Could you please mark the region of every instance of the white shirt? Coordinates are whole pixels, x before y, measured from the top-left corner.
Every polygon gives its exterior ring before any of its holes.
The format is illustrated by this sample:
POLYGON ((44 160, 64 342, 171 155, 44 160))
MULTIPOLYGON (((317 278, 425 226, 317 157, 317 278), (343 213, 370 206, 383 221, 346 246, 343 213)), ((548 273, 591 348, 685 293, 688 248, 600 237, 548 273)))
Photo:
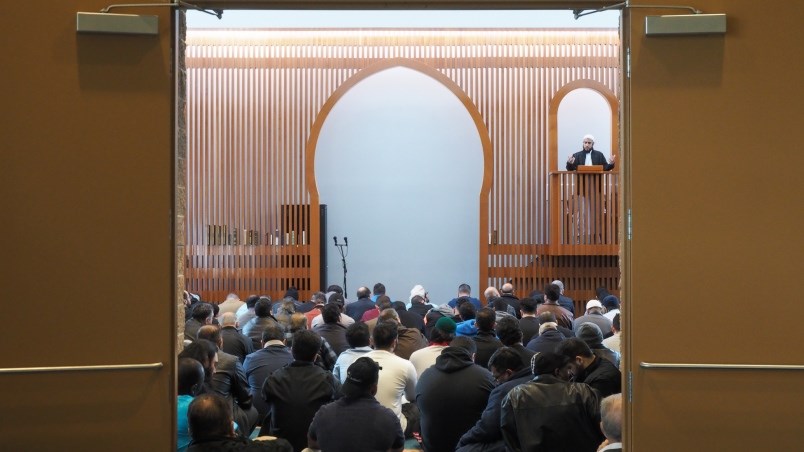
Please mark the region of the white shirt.
POLYGON ((604 314, 605 317, 612 321, 616 315, 620 313, 620 310, 618 309, 614 309, 610 311, 609 311, 604 314))
POLYGON ((435 364, 437 358, 441 353, 443 349, 447 347, 446 345, 430 345, 430 346, 414 351, 410 357, 410 362, 413 364, 416 371, 417 377, 421 377, 422 373, 428 368, 435 364))
MULTIPOLYGON (((355 320, 345 314, 341 313, 340 318, 338 323, 346 327, 347 327, 355 323, 355 320)), ((310 329, 314 329, 317 326, 324 323, 323 318, 321 313, 312 320, 310 329)))
POLYGON ((371 346, 365 346, 363 347, 351 348, 344 351, 339 355, 333 369, 333 375, 340 380, 342 385, 346 380, 348 367, 356 360, 372 350, 371 346))
POLYGON ((621 442, 617 442, 615 443, 611 443, 602 449, 601 449, 597 452, 602 452, 613 449, 622 449, 622 444, 621 442))
POLYGON ((397 356, 390 352, 382 350, 374 350, 363 355, 372 359, 380 365, 378 388, 375 398, 382 405, 392 410, 400 420, 403 432, 406 428, 407 421, 402 412, 402 405, 410 400, 415 400, 415 389, 417 381, 416 370, 411 362, 397 356))

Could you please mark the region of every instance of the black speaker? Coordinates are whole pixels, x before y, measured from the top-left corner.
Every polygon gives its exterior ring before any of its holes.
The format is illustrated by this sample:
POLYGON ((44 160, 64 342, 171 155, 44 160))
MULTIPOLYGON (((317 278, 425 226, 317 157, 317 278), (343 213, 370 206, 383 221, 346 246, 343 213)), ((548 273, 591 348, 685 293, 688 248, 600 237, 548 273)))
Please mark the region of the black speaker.
POLYGON ((320 248, 319 252, 320 254, 320 288, 316 289, 323 291, 328 287, 327 275, 328 271, 327 256, 327 250, 330 243, 327 235, 327 205, 323 204, 319 206, 320 216, 319 244, 320 248))

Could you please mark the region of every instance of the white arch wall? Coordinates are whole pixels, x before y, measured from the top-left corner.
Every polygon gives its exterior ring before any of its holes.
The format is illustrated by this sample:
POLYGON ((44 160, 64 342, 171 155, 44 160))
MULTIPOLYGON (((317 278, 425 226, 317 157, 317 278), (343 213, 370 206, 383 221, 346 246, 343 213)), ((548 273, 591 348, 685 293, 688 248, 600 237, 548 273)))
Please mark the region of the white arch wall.
MULTIPOLYGON (((321 203, 328 206, 328 236, 348 236, 350 245, 347 261, 348 294, 351 299, 359 285, 371 286, 378 281, 385 284, 392 299, 407 300, 411 286, 423 284, 430 293, 432 302, 441 303, 453 298, 458 284, 465 282, 478 291, 478 219, 479 195, 483 174, 483 158, 481 142, 471 117, 459 100, 439 82, 412 69, 399 67, 386 70, 368 77, 349 90, 333 108, 322 127, 316 149, 315 172, 321 203)), ((342 268, 340 256, 329 239, 327 282, 341 284, 342 268)))
POLYGON ((608 159, 612 155, 611 142, 612 118, 611 107, 605 97, 595 90, 587 88, 579 88, 570 92, 562 99, 558 109, 557 119, 558 133, 558 170, 564 170, 568 158, 574 153, 582 150, 582 139, 584 135, 589 134, 593 135, 595 139, 594 149, 602 152, 608 159))

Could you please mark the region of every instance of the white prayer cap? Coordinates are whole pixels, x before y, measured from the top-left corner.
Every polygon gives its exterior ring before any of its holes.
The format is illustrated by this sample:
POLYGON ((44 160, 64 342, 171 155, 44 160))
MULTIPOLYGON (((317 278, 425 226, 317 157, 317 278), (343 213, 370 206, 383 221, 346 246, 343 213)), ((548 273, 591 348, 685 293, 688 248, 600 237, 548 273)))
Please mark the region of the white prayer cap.
POLYGON ((583 138, 584 141, 588 139, 594 143, 595 141, 594 137, 590 134, 585 134, 583 138))

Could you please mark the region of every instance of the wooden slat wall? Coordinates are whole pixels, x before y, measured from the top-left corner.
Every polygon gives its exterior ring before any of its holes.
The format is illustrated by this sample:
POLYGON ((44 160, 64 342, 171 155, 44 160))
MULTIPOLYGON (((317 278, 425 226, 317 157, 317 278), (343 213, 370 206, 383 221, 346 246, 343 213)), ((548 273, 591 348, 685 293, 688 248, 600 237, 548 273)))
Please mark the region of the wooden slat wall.
MULTIPOLYGON (((489 254, 481 257, 481 280, 496 285, 511 278, 522 282, 520 293, 538 287, 533 275, 552 271, 559 266, 535 264, 549 260, 548 153, 548 115, 551 99, 563 85, 589 79, 617 94, 619 42, 617 30, 362 30, 189 30, 187 36, 188 106, 188 257, 186 274, 189 289, 213 301, 222 300, 227 292, 266 293, 276 298, 291 283, 299 287, 306 298, 318 286, 317 270, 310 269, 310 262, 317 262, 317 231, 310 231, 310 219, 317 211, 283 220, 283 205, 305 210, 311 201, 306 178, 313 174, 305 160, 310 129, 325 102, 339 86, 362 69, 391 58, 405 58, 432 67, 456 83, 475 104, 487 126, 493 147, 492 184, 487 195, 488 223, 485 227, 489 254), (209 225, 236 228, 256 231, 258 239, 254 244, 209 241, 209 225), (266 243, 278 229, 281 241, 290 230, 297 234, 296 245, 273 245, 266 243), (300 232, 305 231, 305 245, 300 245, 300 232)), ((577 276, 588 274, 585 264, 579 262, 577 276)), ((568 293, 576 289, 568 282, 568 293)), ((575 278, 570 271, 564 279, 575 278)))

